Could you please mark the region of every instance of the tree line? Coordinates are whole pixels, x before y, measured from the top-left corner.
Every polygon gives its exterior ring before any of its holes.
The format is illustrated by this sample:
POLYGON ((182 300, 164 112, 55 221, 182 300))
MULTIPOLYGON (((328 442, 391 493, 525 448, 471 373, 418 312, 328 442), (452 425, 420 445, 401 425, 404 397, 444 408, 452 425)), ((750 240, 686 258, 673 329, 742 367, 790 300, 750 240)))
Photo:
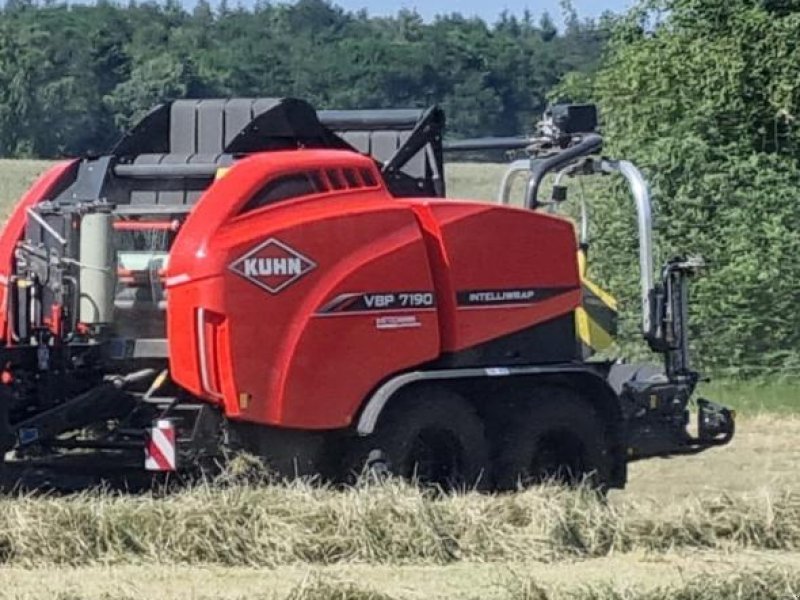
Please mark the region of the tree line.
POLYGON ((438 102, 448 112, 448 131, 455 136, 516 133, 528 130, 546 104, 546 94, 567 72, 591 70, 596 64, 608 32, 603 24, 582 21, 572 12, 562 33, 557 30, 550 17, 502 15, 495 24, 454 14, 426 22, 413 12, 401 12, 393 17, 370 17, 364 12, 350 13, 324 0, 300 0, 294 4, 257 3, 253 9, 231 8, 224 2, 215 10, 202 0, 190 11, 176 0, 117 4, 103 0, 91 5, 70 5, 28 0, 8 0, 0 15, 0 155, 50 157, 102 151, 127 127, 157 102, 180 97, 289 96, 303 98, 319 108, 374 108, 424 106, 438 102))
MULTIPOLYGON (((599 101, 608 152, 633 159, 647 171, 654 199, 662 260, 687 252, 704 256, 709 268, 693 285, 693 303, 695 355, 704 367, 719 372, 751 376, 779 373, 800 374, 800 116, 800 0, 643 0, 616 24, 600 68, 593 73, 566 76, 554 94, 599 101)), ((638 300, 635 227, 628 192, 618 185, 598 199, 594 234, 597 275, 623 299, 624 307, 634 311, 638 300)), ((636 321, 627 321, 627 340, 636 337, 636 321)))

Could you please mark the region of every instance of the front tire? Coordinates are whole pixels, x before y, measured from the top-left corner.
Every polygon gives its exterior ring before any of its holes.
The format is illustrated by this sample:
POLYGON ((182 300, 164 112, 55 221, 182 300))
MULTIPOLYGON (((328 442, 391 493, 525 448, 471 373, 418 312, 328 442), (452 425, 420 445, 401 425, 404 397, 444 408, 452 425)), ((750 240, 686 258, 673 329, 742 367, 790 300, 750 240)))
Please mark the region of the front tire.
POLYGON ((373 434, 356 442, 356 459, 350 461, 352 472, 361 473, 378 463, 381 471, 430 487, 451 491, 486 487, 489 480, 489 452, 482 422, 473 409, 464 399, 449 390, 438 388, 425 388, 403 392, 391 401, 373 434))

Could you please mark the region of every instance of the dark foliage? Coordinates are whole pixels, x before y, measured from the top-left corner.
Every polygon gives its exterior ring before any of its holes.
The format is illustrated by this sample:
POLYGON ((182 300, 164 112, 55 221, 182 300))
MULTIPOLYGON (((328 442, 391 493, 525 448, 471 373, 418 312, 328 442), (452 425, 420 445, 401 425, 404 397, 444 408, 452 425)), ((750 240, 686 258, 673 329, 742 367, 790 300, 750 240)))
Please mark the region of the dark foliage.
POLYGON ((508 134, 528 130, 545 105, 545 93, 568 71, 592 69, 598 59, 604 40, 604 28, 572 18, 563 34, 557 33, 551 20, 502 16, 495 25, 453 14, 427 23, 414 13, 401 11, 396 17, 380 18, 347 12, 323 0, 301 0, 293 5, 261 3, 250 9, 229 9, 224 2, 216 12, 203 0, 189 13, 177 1, 117 4, 101 1, 92 6, 9 0, 0 14, 0 155, 49 157, 104 150, 119 133, 159 101, 180 97, 241 96, 297 96, 320 108, 369 108, 422 106, 438 102, 448 111, 450 135, 508 134))

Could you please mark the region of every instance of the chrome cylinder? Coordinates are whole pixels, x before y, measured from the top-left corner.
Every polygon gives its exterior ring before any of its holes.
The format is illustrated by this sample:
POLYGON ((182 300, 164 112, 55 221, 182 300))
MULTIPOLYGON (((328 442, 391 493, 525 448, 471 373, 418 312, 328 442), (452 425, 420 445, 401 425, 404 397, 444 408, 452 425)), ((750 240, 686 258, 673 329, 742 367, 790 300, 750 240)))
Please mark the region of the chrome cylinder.
POLYGON ((79 283, 80 291, 79 318, 81 322, 88 324, 101 324, 110 323, 113 319, 116 276, 116 252, 113 239, 113 218, 112 214, 99 212, 85 215, 81 221, 79 254, 80 272, 79 283))

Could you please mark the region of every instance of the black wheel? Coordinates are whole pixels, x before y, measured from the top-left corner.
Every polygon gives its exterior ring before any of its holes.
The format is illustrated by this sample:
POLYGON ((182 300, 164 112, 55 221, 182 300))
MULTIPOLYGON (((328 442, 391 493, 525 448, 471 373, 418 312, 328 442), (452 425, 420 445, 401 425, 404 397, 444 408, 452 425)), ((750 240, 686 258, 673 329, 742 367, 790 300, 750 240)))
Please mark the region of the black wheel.
POLYGON ((494 473, 498 489, 507 491, 524 488, 536 484, 550 481, 569 485, 585 483, 604 490, 610 480, 612 464, 611 450, 607 438, 605 425, 592 406, 575 392, 566 388, 548 387, 539 389, 524 407, 517 406, 522 414, 510 415, 504 426, 497 433, 494 473))
POLYGON ((356 458, 349 461, 351 473, 363 473, 365 468, 381 471, 416 482, 423 486, 450 490, 484 488, 489 477, 489 455, 483 424, 470 405, 459 396, 445 389, 425 388, 407 392, 393 399, 380 419, 376 430, 371 436, 357 441, 356 458))

